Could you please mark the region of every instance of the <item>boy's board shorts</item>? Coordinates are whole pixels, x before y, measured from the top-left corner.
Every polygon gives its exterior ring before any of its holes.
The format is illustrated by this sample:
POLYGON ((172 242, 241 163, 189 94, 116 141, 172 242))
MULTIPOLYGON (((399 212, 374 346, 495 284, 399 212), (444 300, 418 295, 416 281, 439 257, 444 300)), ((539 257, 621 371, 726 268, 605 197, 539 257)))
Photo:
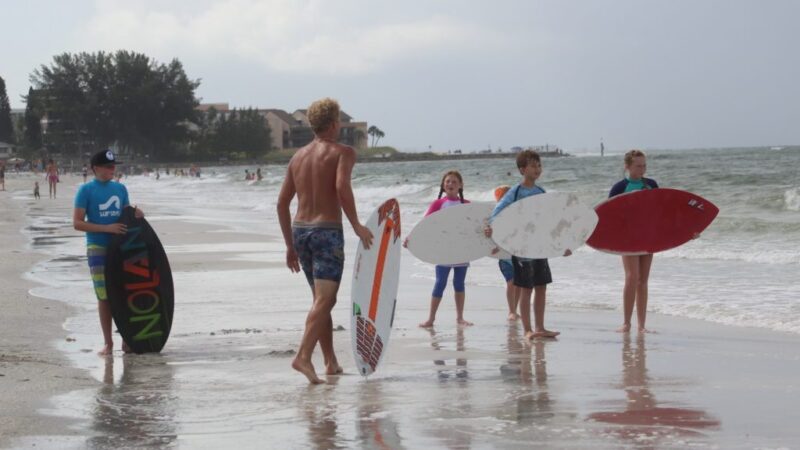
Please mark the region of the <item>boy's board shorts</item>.
POLYGON ((292 227, 294 248, 298 256, 300 264, 310 286, 312 287, 315 279, 333 281, 337 283, 341 282, 344 264, 344 238, 341 223, 327 223, 307 224, 295 222, 292 227))
POLYGON ((552 282, 552 278, 551 273, 547 259, 523 259, 512 256, 512 261, 514 273, 513 275, 514 285, 523 288, 530 289, 536 286, 542 286, 552 282))
POLYGON ((106 247, 93 244, 89 244, 87 248, 87 258, 95 293, 98 301, 103 301, 107 300, 104 269, 105 271, 106 251, 106 247))

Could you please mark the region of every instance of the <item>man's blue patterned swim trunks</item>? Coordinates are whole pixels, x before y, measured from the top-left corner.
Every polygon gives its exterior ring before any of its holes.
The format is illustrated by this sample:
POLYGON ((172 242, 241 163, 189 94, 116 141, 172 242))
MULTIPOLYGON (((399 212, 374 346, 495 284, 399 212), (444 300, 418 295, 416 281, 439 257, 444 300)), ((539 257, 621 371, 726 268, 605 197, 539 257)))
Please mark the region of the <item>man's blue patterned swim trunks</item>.
POLYGON ((344 238, 341 223, 322 223, 308 224, 300 222, 296 222, 292 225, 294 248, 298 256, 300 264, 309 283, 313 287, 314 279, 329 280, 339 283, 342 277, 344 262, 344 238))

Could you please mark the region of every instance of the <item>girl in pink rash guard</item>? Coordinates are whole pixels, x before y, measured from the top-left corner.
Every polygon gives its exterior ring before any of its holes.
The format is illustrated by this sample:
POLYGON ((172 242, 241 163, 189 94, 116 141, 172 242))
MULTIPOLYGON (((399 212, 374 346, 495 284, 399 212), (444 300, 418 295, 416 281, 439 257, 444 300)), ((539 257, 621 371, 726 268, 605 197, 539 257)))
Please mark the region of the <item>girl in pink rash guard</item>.
MULTIPOLYGON (((465 298, 465 278, 469 263, 452 265, 436 265, 436 280, 432 294, 429 317, 427 321, 420 323, 420 327, 429 328, 433 326, 436 314, 444 292, 451 268, 453 271, 453 285, 455 293, 455 298, 458 326, 468 326, 473 324, 463 319, 463 313, 465 298)), ((463 196, 463 180, 461 174, 456 171, 449 171, 443 177, 440 187, 439 198, 433 202, 428 209, 425 216, 432 214, 442 209, 467 203, 463 196)))

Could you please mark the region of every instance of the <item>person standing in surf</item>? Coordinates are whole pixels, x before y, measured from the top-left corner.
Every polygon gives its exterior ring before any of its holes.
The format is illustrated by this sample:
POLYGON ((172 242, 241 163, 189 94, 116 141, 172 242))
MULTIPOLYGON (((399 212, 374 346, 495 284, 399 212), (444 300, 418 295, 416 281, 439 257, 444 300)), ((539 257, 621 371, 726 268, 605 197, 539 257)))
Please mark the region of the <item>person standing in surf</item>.
MULTIPOLYGON (((118 182, 113 181, 116 165, 121 164, 110 149, 94 154, 91 159, 91 167, 96 179, 80 186, 74 200, 73 221, 73 228, 86 233, 88 263, 98 304, 99 318, 104 340, 104 347, 97 353, 102 356, 112 355, 113 350, 112 327, 112 317, 105 286, 105 271, 106 249, 113 234, 126 234, 127 226, 118 222, 124 208, 130 206, 127 188, 118 182)), ((144 217, 143 212, 137 208, 134 213, 138 219, 144 217)), ((122 349, 127 353, 129 349, 123 340, 122 349)))
POLYGON ((365 248, 371 247, 373 235, 358 219, 351 183, 351 175, 356 157, 354 149, 337 143, 340 129, 338 102, 327 98, 313 102, 306 113, 315 135, 312 142, 297 151, 290 161, 278 198, 277 212, 286 247, 286 264, 291 271, 296 273, 302 269, 311 288, 313 302, 305 323, 305 329, 296 358, 292 361, 292 367, 307 377, 311 384, 324 383, 317 375, 311 359, 316 343, 320 343, 328 376, 342 373, 333 348, 333 332, 331 312, 336 302, 344 265, 344 239, 342 227, 342 210, 365 248), (290 205, 296 194, 298 201, 293 222, 290 205))
MULTIPOLYGON (((634 306, 637 312, 638 330, 642 333, 649 332, 645 327, 648 297, 648 284, 650 271, 653 259, 653 254, 646 254, 642 255, 622 255, 622 261, 625 274, 625 281, 623 293, 624 319, 623 325, 617 331, 625 333, 630 332, 631 324, 634 306)), ((641 190, 659 188, 655 180, 643 177, 646 171, 646 156, 644 152, 635 149, 627 152, 624 157, 624 170, 628 175, 614 185, 609 192, 609 198, 625 193, 641 190)))
MULTIPOLYGON (((435 265, 435 272, 436 278, 432 294, 428 319, 418 325, 425 328, 433 327, 435 319, 451 270, 453 271, 453 284, 457 317, 457 324, 461 326, 469 326, 474 324, 465 320, 463 315, 465 300, 465 280, 469 263, 451 265, 435 265)), ((463 197, 463 180, 461 174, 457 171, 449 171, 443 176, 437 200, 432 202, 425 214, 426 217, 436 212, 450 207, 470 202, 463 197)), ((405 239, 404 246, 408 247, 408 239, 405 239)))
MULTIPOLYGON (((506 295, 509 312, 508 319, 511 323, 521 318, 517 312, 519 301, 519 288, 513 284, 513 268, 512 259, 499 259, 498 264, 500 271, 503 276, 506 283, 506 295)), ((511 188, 507 184, 496 188, 494 192, 496 202, 499 202, 502 198, 511 188)), ((498 247, 497 252, 501 251, 498 247)))
POLYGON ((50 198, 56 198, 57 184, 59 181, 59 172, 57 164, 55 163, 53 159, 50 159, 46 167, 46 175, 45 175, 49 185, 49 192, 50 198))
MULTIPOLYGON (((547 284, 552 283, 552 277, 547 258, 531 259, 512 256, 513 276, 513 283, 519 290, 519 308, 526 339, 531 339, 539 337, 554 338, 561 332, 547 330, 544 325, 544 320, 547 284), (531 326, 531 300, 532 294, 535 326, 531 326)), ((493 211, 489 219, 490 225, 494 218, 505 208, 515 202, 533 195, 544 194, 545 190, 536 184, 536 180, 541 176, 542 168, 540 155, 532 150, 524 150, 517 155, 516 164, 520 173, 523 177, 521 182, 507 191, 500 200, 493 211)), ((486 237, 491 237, 492 230, 491 225, 485 228, 486 237)), ((567 250, 563 256, 571 256, 571 251, 567 250)))

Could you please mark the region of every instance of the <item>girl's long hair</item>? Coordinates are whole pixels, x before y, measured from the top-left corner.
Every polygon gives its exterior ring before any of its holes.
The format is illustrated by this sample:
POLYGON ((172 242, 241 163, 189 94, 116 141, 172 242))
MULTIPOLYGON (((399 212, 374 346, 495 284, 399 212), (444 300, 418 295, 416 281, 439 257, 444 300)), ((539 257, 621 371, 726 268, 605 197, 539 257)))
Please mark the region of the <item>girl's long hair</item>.
POLYGON ((436 197, 440 199, 444 193, 444 183, 446 178, 451 175, 455 176, 459 181, 462 187, 458 189, 458 193, 461 203, 464 203, 463 188, 463 179, 461 175, 458 171, 452 170, 445 173, 440 184, 440 191, 438 197, 436 197))

